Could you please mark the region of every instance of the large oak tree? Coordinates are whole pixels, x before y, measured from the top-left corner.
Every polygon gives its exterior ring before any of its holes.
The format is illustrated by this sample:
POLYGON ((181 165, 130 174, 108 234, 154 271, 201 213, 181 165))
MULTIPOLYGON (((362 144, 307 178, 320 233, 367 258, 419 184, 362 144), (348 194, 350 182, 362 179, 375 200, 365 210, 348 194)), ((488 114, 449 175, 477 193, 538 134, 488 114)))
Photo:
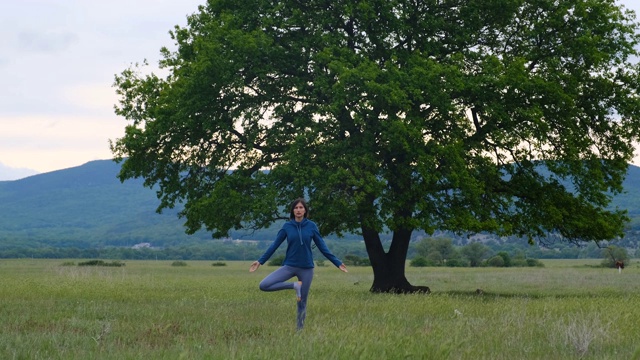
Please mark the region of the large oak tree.
POLYGON ((627 217, 625 211, 608 208, 611 196, 619 192, 640 131, 639 67, 637 63, 638 26, 633 15, 609 0, 211 0, 188 18, 188 25, 170 32, 176 47, 162 50, 165 77, 144 72, 145 66, 133 66, 116 76, 115 85, 121 99, 115 111, 130 122, 123 137, 111 142, 113 156, 122 162, 121 180, 140 176, 158 190, 159 210, 180 205, 188 233, 204 227, 218 237, 232 229, 265 227, 287 216, 282 207, 298 196, 306 196, 312 207, 312 216, 324 234, 361 233, 374 271, 373 292, 407 292, 427 289, 410 285, 405 276, 405 261, 412 232, 438 229, 526 236, 533 240, 551 232, 567 240, 596 241, 621 237, 627 217), (392 234, 392 243, 386 251, 379 236, 386 231, 392 234))

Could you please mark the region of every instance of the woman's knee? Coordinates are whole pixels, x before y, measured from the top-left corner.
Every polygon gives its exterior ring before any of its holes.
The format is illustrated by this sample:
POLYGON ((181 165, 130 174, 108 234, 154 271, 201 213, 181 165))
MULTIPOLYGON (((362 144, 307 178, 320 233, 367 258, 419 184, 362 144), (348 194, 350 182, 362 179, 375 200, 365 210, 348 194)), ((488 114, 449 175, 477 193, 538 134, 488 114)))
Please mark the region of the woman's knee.
POLYGON ((270 284, 263 280, 263 281, 260 282, 259 287, 261 291, 268 291, 270 284))

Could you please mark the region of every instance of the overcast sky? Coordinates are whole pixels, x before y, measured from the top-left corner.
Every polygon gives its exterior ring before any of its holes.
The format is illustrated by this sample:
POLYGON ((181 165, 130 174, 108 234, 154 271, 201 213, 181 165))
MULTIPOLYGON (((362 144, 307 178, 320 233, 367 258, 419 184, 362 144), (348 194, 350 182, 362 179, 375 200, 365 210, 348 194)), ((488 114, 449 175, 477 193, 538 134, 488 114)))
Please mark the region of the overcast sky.
MULTIPOLYGON (((186 15, 193 14, 204 0, 0 0, 0 180, 10 180, 36 172, 42 173, 81 165, 92 160, 111 158, 108 141, 122 136, 126 121, 113 113, 113 106, 117 100, 112 86, 115 74, 120 73, 131 64, 146 59, 152 64, 158 64, 160 47, 173 45, 168 33, 176 25, 186 25, 186 15)), ((640 0, 621 0, 622 4, 638 12, 640 8, 640 0)), ((640 156, 634 164, 640 165, 640 156)))

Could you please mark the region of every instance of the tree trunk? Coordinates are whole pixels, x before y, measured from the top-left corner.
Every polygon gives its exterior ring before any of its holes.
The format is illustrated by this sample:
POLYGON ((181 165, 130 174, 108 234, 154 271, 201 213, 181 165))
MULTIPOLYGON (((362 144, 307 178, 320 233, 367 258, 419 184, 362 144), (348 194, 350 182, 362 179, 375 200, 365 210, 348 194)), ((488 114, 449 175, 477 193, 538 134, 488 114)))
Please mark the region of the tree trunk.
POLYGON ((405 267, 406 257, 410 240, 411 231, 407 230, 399 230, 394 232, 392 243, 388 252, 385 252, 378 233, 370 229, 363 229, 363 235, 367 251, 374 273, 374 280, 370 291, 376 293, 413 293, 417 292, 430 293, 429 287, 425 286, 415 286, 410 284, 405 276, 405 267))

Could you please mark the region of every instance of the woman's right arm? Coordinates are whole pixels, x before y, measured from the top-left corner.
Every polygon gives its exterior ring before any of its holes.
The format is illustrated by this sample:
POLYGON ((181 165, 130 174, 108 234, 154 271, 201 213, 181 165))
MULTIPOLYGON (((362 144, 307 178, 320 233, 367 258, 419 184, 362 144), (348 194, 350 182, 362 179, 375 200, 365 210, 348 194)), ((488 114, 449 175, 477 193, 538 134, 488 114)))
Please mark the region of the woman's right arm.
POLYGON ((256 271, 260 266, 261 265, 258 261, 254 261, 251 265, 249 271, 252 272, 256 271))

